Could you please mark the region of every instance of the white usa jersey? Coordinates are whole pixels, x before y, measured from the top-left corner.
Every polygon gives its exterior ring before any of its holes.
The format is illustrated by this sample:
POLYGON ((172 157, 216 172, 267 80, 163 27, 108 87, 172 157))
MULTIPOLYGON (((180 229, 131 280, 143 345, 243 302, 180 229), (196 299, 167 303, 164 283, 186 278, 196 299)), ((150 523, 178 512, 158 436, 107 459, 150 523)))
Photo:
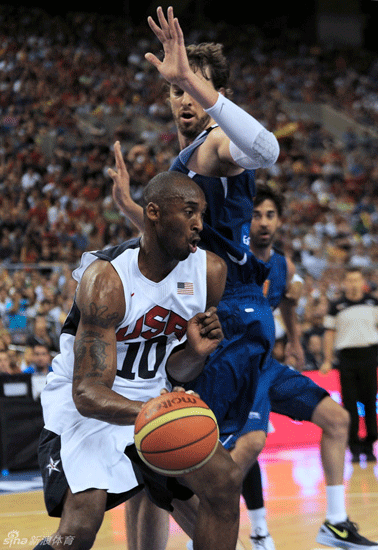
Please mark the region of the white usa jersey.
MULTIPOLYGON (((79 284, 83 274, 88 266, 97 259, 110 261, 120 278, 124 289, 126 308, 124 319, 116 328, 117 348, 117 371, 112 390, 132 400, 146 400, 159 394, 161 388, 167 387, 166 361, 175 347, 185 342, 187 323, 195 314, 206 309, 206 252, 200 249, 180 263, 161 281, 156 283, 143 276, 138 267, 139 239, 137 239, 97 252, 87 252, 83 254, 81 264, 72 274, 79 284)), ((53 361, 53 373, 72 380, 74 360, 73 345, 77 328, 80 318, 80 312, 75 302, 62 329, 60 340, 60 353, 53 361)))

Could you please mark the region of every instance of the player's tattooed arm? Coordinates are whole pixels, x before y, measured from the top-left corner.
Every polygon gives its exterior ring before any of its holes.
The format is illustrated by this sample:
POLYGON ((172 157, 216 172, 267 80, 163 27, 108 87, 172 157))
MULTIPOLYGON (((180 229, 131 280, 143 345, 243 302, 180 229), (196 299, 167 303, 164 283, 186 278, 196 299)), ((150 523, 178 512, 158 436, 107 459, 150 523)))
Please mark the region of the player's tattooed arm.
POLYGON ((142 403, 128 400, 112 390, 117 368, 116 328, 123 318, 125 311, 125 304, 123 288, 118 275, 109 262, 97 261, 87 269, 79 286, 76 298, 77 305, 80 311, 80 320, 75 339, 74 348, 73 397, 76 406, 81 415, 116 424, 133 424, 141 407, 142 403))

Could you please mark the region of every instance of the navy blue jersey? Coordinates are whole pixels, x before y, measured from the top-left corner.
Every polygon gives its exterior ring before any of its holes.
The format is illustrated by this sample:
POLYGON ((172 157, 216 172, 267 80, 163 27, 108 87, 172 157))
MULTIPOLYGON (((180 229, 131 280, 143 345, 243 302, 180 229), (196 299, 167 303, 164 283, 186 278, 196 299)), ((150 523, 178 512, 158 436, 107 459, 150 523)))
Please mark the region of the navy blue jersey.
POLYGON ((285 256, 280 252, 274 250, 269 260, 266 265, 269 269, 269 275, 264 284, 264 294, 267 298, 273 310, 276 309, 285 295, 287 284, 287 262, 285 256))
POLYGON ((253 203, 255 192, 255 183, 254 170, 245 170, 237 176, 225 177, 208 177, 190 171, 187 166, 192 154, 205 140, 213 127, 201 133, 189 146, 182 150, 174 161, 170 169, 184 173, 193 179, 201 188, 205 195, 207 204, 200 246, 215 253, 226 261, 228 268, 227 286, 237 283, 255 283, 260 286, 265 279, 268 271, 265 265, 254 257, 249 250, 249 233, 253 210, 253 203))
POLYGON ((184 173, 193 179, 203 190, 207 204, 200 246, 215 253, 224 259, 228 268, 228 274, 225 292, 218 306, 218 313, 223 329, 224 339, 213 354, 209 357, 202 373, 193 381, 186 385, 187 389, 195 389, 214 412, 217 418, 221 433, 233 433, 245 424, 254 399, 259 374, 263 367, 273 348, 275 336, 274 322, 271 308, 267 298, 263 296, 263 283, 269 273, 269 266, 255 257, 249 249, 249 235, 255 191, 254 170, 244 170, 241 174, 231 177, 208 177, 195 173, 186 167, 195 150, 205 141, 211 129, 207 129, 194 142, 182 151, 172 164, 171 169, 184 173))

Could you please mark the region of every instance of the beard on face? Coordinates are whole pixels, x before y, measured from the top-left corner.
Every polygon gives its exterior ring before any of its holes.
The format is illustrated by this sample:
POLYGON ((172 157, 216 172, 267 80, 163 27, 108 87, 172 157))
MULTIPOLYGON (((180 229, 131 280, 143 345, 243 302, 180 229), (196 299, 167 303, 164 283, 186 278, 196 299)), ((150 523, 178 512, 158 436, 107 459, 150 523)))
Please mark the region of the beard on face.
POLYGON ((206 129, 208 125, 210 120, 210 116, 205 112, 204 115, 199 118, 193 118, 190 124, 186 123, 182 120, 180 116, 175 116, 175 123, 181 135, 187 139, 191 141, 195 139, 202 131, 206 129))
POLYGON ((252 236, 250 233, 250 240, 251 244, 257 248, 267 248, 271 245, 272 241, 273 243, 274 235, 266 233, 261 234, 257 233, 252 236))

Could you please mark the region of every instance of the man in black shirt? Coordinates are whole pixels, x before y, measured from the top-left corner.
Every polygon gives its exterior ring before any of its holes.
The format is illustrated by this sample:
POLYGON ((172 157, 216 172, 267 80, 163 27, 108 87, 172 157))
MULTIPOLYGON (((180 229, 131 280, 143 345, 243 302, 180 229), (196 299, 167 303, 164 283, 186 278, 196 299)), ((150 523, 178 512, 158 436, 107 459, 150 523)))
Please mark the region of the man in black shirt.
POLYGON ((374 462, 373 445, 377 438, 377 423, 376 406, 377 384, 378 342, 378 300, 366 291, 366 284, 362 271, 357 267, 347 269, 344 278, 344 294, 336 301, 330 303, 328 313, 324 320, 325 331, 324 338, 324 362, 320 369, 324 374, 332 368, 333 351, 337 352, 339 362, 340 380, 343 403, 350 414, 351 420, 349 439, 349 447, 352 453, 354 462, 358 462, 360 454, 365 454, 367 459, 374 462), (358 401, 364 405, 365 413, 366 437, 361 441, 358 436, 359 426, 359 416, 357 406, 358 401))

